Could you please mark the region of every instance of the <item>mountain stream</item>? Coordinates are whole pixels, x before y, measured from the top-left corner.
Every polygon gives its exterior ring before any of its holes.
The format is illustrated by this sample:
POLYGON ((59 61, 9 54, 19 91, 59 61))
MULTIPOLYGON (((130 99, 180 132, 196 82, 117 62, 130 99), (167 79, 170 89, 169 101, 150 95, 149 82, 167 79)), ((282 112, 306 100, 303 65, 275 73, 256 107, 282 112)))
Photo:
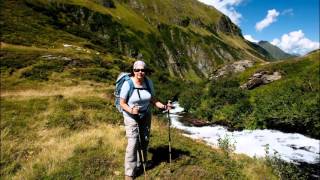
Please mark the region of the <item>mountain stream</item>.
POLYGON ((199 127, 189 126, 182 123, 184 117, 180 114, 185 110, 178 105, 180 104, 176 102, 173 104, 176 108, 170 111, 171 126, 184 131, 184 135, 193 139, 200 139, 204 141, 209 145, 214 147, 218 147, 218 139, 228 137, 231 143, 235 145, 235 153, 241 154, 245 154, 251 157, 266 157, 266 146, 268 146, 269 155, 278 154, 281 159, 285 161, 298 164, 300 163, 304 163, 318 166, 320 162, 320 151, 319 153, 320 140, 310 138, 301 134, 295 133, 284 133, 280 131, 267 129, 261 130, 256 130, 228 131, 225 127, 216 125, 199 127))

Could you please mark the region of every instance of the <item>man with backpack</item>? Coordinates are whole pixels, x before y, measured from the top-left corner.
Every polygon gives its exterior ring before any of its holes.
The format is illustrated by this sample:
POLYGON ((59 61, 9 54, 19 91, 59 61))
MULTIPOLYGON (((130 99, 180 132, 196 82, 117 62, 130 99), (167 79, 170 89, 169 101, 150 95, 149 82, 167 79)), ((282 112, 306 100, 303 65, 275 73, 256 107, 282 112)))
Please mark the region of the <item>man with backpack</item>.
POLYGON ((146 73, 147 69, 146 64, 142 61, 136 61, 133 65, 133 72, 130 74, 120 74, 117 80, 116 85, 116 89, 115 93, 116 97, 116 105, 119 111, 123 113, 126 135, 128 142, 126 149, 125 160, 125 179, 133 179, 137 170, 141 167, 143 169, 146 177, 145 168, 147 157, 147 148, 149 140, 151 121, 151 111, 150 106, 153 105, 160 109, 166 110, 170 110, 173 106, 170 104, 165 105, 159 101, 155 99, 154 94, 154 89, 152 81, 146 77, 146 73))

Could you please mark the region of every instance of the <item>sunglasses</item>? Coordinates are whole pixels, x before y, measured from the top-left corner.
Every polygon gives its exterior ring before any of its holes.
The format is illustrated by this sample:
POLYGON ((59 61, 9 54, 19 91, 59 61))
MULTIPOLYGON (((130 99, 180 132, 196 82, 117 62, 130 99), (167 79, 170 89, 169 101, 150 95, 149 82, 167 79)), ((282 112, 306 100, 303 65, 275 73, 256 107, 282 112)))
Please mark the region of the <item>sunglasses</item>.
POLYGON ((140 72, 138 71, 145 72, 146 72, 146 69, 135 69, 132 71, 136 72, 140 72))

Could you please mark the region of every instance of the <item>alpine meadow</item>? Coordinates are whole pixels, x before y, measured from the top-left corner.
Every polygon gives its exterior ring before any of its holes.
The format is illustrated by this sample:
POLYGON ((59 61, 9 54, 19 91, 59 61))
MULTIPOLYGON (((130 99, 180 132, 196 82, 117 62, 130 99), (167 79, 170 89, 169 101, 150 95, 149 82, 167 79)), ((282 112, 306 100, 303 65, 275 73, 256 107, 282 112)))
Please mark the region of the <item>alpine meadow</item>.
MULTIPOLYGON (((240 28, 218 10, 194 0, 4 0, 0 2, 1 26, 1 50, 0 54, 1 74, 1 149, 0 172, 1 179, 124 179, 124 158, 126 151, 126 142, 123 118, 114 105, 114 93, 116 77, 122 72, 131 72, 133 61, 142 60, 152 69, 148 76, 153 81, 157 98, 163 102, 174 99, 184 108, 185 123, 195 127, 197 121, 211 126, 222 125, 232 131, 267 129, 277 130, 288 133, 299 133, 310 138, 320 140, 319 75, 320 50, 315 50, 303 56, 294 56, 281 53, 269 44, 267 49, 258 43, 252 43, 244 38, 240 28)), ((177 128, 171 128, 172 152, 171 172, 169 168, 168 151, 168 119, 163 112, 153 107, 151 138, 148 151, 148 159, 152 165, 147 170, 148 179, 315 179, 320 177, 319 169, 320 165, 319 151, 317 163, 306 165, 287 162, 276 156, 254 157, 236 153, 231 139, 221 138, 216 146, 210 145, 203 140, 196 140, 188 137, 186 132, 177 128)), ((142 174, 135 179, 145 179, 142 174)))

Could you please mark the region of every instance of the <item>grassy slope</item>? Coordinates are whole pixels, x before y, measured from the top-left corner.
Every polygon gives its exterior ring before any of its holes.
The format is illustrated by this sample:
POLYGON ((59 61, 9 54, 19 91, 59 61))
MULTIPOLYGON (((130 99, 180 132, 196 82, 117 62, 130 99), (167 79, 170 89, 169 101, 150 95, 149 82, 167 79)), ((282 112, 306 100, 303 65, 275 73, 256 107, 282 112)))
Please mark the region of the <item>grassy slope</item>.
POLYGON ((246 56, 242 58, 247 58, 259 61, 263 61, 262 57, 260 56, 258 51, 249 46, 244 38, 239 36, 222 33, 217 34, 210 31, 210 26, 213 26, 219 23, 222 14, 217 10, 213 7, 210 7, 204 4, 197 1, 191 0, 185 0, 177 2, 170 0, 156 0, 154 1, 145 0, 136 2, 141 2, 141 7, 136 10, 137 14, 142 14, 146 20, 151 22, 155 20, 157 21, 153 23, 159 22, 167 24, 178 23, 186 19, 190 19, 191 23, 187 29, 191 31, 202 36, 207 36, 207 38, 215 37, 226 43, 231 47, 241 51, 245 52, 246 56))
MULTIPOLYGON (((257 119, 260 124, 260 126, 279 129, 291 132, 299 132, 313 137, 319 139, 320 136, 319 131, 320 127, 319 114, 319 68, 319 60, 320 50, 304 57, 286 60, 285 62, 273 63, 260 67, 254 71, 268 70, 272 72, 278 71, 284 75, 282 79, 273 83, 255 89, 250 92, 251 99, 250 100, 254 105, 256 117, 260 114, 265 114, 265 116, 257 119)), ((243 75, 243 80, 249 76, 243 75)))
POLYGON ((152 19, 156 19, 163 23, 169 24, 175 22, 184 18, 189 17, 192 19, 198 19, 207 24, 215 24, 220 18, 222 14, 215 9, 205 5, 197 1, 189 0, 174 1, 170 0, 155 0, 151 1, 145 0, 140 1, 136 1, 139 7, 137 13, 143 12, 148 18, 152 19))
MULTIPOLYGON (((76 178, 83 179, 108 178, 123 179, 123 161, 125 145, 124 129, 122 125, 122 119, 113 106, 112 94, 113 86, 107 82, 84 81, 76 77, 65 76, 64 73, 54 72, 48 75, 48 80, 32 79, 21 77, 21 73, 26 69, 22 68, 10 73, 10 69, 2 65, 1 90, 1 176, 5 179, 19 179, 24 178, 31 179, 35 178, 60 179, 76 178)), ((261 160, 254 160, 244 156, 235 155, 227 156, 219 150, 207 146, 200 142, 195 142, 182 136, 178 131, 174 130, 172 135, 173 147, 173 178, 196 178, 209 179, 213 177, 227 179, 237 177, 253 179, 267 177, 274 177, 269 167, 261 160)), ((166 125, 163 120, 155 118, 149 154, 155 165, 152 169, 148 171, 149 177, 156 178, 169 178, 168 167, 166 160, 167 146, 166 147, 167 137, 166 125)), ((49 54, 75 58, 78 53, 73 53, 74 49, 45 49, 2 44, 2 52, 6 55, 1 59, 2 63, 7 62, 13 53, 15 59, 25 62, 36 57, 49 54)), ((13 63, 12 69, 16 68, 17 63, 13 63)))
MULTIPOLYGON (((67 85, 63 82, 43 83, 41 88, 29 88, 21 90, 8 90, 1 94, 1 176, 5 179, 19 179, 23 178, 30 179, 36 178, 57 179, 67 179, 72 178, 85 179, 108 178, 123 179, 123 161, 125 146, 125 136, 121 118, 114 108, 112 102, 112 88, 108 84, 89 81, 77 81, 78 85, 67 85)), ((222 152, 207 146, 200 142, 195 142, 181 135, 179 131, 173 130, 172 135, 173 157, 173 178, 193 178, 212 179, 212 177, 229 179, 236 177, 253 179, 273 176, 270 170, 262 160, 254 160, 244 156, 235 155, 227 156, 222 152)), ((149 154, 155 165, 147 174, 152 178, 169 178, 167 158, 167 133, 165 121, 155 117, 153 123, 153 131, 149 154)), ((38 82, 33 82, 35 86, 38 82)))
MULTIPOLYGON (((28 5, 11 0, 2 3, 1 17, 5 18, 2 30, 4 42, 17 48, 16 44, 27 46, 38 50, 30 53, 22 52, 19 56, 12 53, 5 55, 12 56, 0 65, 5 66, 8 61, 10 68, 6 72, 11 74, 17 70, 16 76, 27 76, 31 79, 34 78, 47 79, 46 75, 56 71, 61 78, 68 76, 77 76, 86 79, 95 79, 101 81, 107 81, 114 78, 118 72, 132 62, 132 59, 120 55, 118 50, 120 47, 116 47, 117 38, 112 39, 110 43, 102 44, 107 41, 104 39, 99 39, 102 35, 97 35, 91 32, 87 32, 86 27, 79 26, 60 28, 58 27, 66 20, 71 21, 66 16, 72 17, 72 14, 55 13, 55 22, 45 12, 50 13, 55 12, 56 7, 47 5, 48 1, 37 0, 37 1, 25 0, 33 5, 28 5), (50 73, 44 73, 43 77, 31 77, 42 73, 39 69, 44 67, 43 64, 49 62, 40 56, 54 54, 58 56, 62 52, 67 53, 67 57, 72 59, 71 63, 60 61, 58 64, 61 68, 53 68, 56 64, 52 64, 44 68, 50 69, 50 73), (78 36, 77 29, 85 29, 82 35, 78 36), (65 48, 63 44, 72 44, 73 48, 65 48), (12 59, 16 63, 12 69, 12 59), (60 76, 62 70, 64 76, 60 76), (44 11, 43 7, 49 8, 44 11), (38 53, 40 49, 43 53, 38 53), (93 77, 98 75, 98 79, 93 77), (25 65, 16 65, 20 63, 25 65), (95 43, 103 43, 98 45, 95 43), (89 64, 91 68, 87 68, 89 64), (106 49, 104 45, 108 46, 106 49), (120 61, 113 61, 116 59, 120 61)), ((117 36, 127 39, 123 48, 133 43, 128 49, 133 52, 137 47, 141 48, 146 60, 158 69, 159 65, 163 66, 163 58, 167 58, 162 50, 152 52, 159 47, 156 46, 159 32, 155 31, 153 35, 147 36, 152 30, 153 26, 142 23, 142 16, 131 10, 127 5, 116 3, 117 9, 105 8, 91 1, 78 0, 76 1, 68 1, 67 4, 78 5, 106 15, 110 14, 113 18, 111 23, 116 27, 120 24, 126 25, 117 36), (148 40, 153 43, 144 43, 148 40), (135 18, 141 18, 139 21, 135 18), (140 35, 139 32, 145 32, 140 35), (125 23, 129 22, 133 24, 125 23)), ((180 46, 185 49, 185 43, 178 44, 176 40, 171 40, 168 34, 173 31, 176 34, 175 39, 181 39, 197 47, 198 41, 205 42, 211 45, 203 45, 201 48, 209 52, 213 48, 213 44, 218 44, 229 49, 231 53, 235 53, 239 57, 245 58, 235 50, 247 44, 241 42, 241 38, 236 38, 238 43, 235 47, 228 48, 229 46, 223 42, 223 38, 213 34, 207 30, 198 26, 190 26, 186 28, 179 26, 171 25, 162 33, 167 45, 171 47, 173 52, 180 51, 180 46)), ((183 70, 186 79, 198 81, 203 77, 196 68, 189 64, 190 58, 185 56, 177 58, 179 62, 190 70, 183 70)), ((205 6, 194 5, 195 1, 187 1, 185 10, 182 12, 189 12, 191 7, 206 7, 200 11, 202 12, 209 9, 205 6)), ((211 19, 204 13, 200 13, 199 17, 205 22, 212 23, 216 22, 216 19, 211 19)), ((209 58, 215 59, 214 65, 223 63, 222 57, 215 57, 212 53, 208 53, 209 58)), ((217 17, 216 11, 210 11, 214 17, 217 17)), ((168 6, 168 2, 164 2, 164 7, 168 6)), ((9 80, 5 83, 12 84, 13 82, 9 80)), ((158 73, 157 78, 164 75, 158 73)), ((62 2, 59 7, 63 9, 62 2)), ((166 18, 170 17, 165 12, 166 18)), ((86 12, 86 8, 81 10, 86 12)), ((237 43, 228 43, 232 45, 237 43)), ((181 54, 187 54, 186 51, 181 54)), ((198 58, 203 59, 200 55, 198 58)), ((253 57, 253 55, 247 55, 253 57)))
MULTIPOLYGON (((135 34, 139 32, 147 36, 151 34, 158 36, 160 32, 155 28, 160 22, 173 26, 186 18, 188 18, 201 24, 197 26, 191 25, 188 29, 186 38, 190 39, 193 45, 193 40, 198 41, 204 39, 216 38, 217 34, 210 32, 210 27, 218 23, 221 15, 217 10, 210 8, 196 1, 186 0, 183 6, 174 7, 178 4, 173 1, 143 1, 141 5, 145 8, 134 11, 126 4, 120 3, 115 3, 116 9, 110 8, 106 8, 92 1, 84 0, 65 1, 57 0, 53 4, 59 4, 73 5, 90 9, 104 15, 109 15, 113 18, 114 24, 118 23, 124 26, 127 34, 131 33, 135 34), (198 14, 192 13, 196 7, 198 14), (192 35, 191 31, 197 33, 192 35)), ((8 43, 50 47, 63 45, 61 43, 79 42, 81 46, 94 46, 89 42, 96 42, 86 40, 86 36, 81 35, 82 39, 76 36, 74 29, 69 29, 67 34, 57 27, 45 25, 51 22, 50 17, 46 16, 42 13, 38 13, 27 7, 22 3, 17 3, 10 1, 2 4, 4 5, 2 14, 6 19, 4 27, 4 40, 8 43), (10 9, 15 9, 15 12, 10 12, 10 9), (20 37, 16 37, 18 32, 20 37), (32 35, 37 33, 37 37, 32 35), (33 19, 35 15, 37 18, 33 19)), ((246 58, 261 60, 261 57, 257 51, 246 44, 243 38, 226 35, 221 33, 218 38, 224 42, 228 42, 233 39, 237 39, 235 43, 228 43, 230 53, 236 50, 242 53, 237 55, 233 54, 237 59, 246 58)), ((49 12, 53 6, 44 0, 25 0, 34 7, 42 7, 42 11, 49 12), (43 7, 49 8, 43 11, 43 7)), ((60 24, 66 23, 64 17, 54 12, 58 18, 60 24)), ((137 39, 133 40, 142 42, 146 40, 136 35, 132 35, 137 39)), ((88 27, 75 27, 85 29, 88 27)), ((141 46, 138 42, 135 46, 141 46)), ((215 59, 218 57, 210 57, 215 59)))
POLYGON ((319 139, 320 126, 319 115, 320 117, 319 104, 319 56, 320 52, 319 50, 302 57, 289 59, 281 62, 265 63, 258 64, 242 73, 233 75, 208 84, 208 88, 202 92, 198 89, 186 92, 183 92, 181 103, 200 118, 203 118, 213 122, 222 124, 237 129, 249 128, 250 129, 263 128, 276 129, 292 133, 297 132, 319 139), (251 90, 243 90, 238 87, 246 82, 255 72, 268 71, 271 73, 277 71, 281 73, 282 77, 281 79, 266 85, 259 86, 251 90), (203 95, 199 98, 199 91, 203 95))

